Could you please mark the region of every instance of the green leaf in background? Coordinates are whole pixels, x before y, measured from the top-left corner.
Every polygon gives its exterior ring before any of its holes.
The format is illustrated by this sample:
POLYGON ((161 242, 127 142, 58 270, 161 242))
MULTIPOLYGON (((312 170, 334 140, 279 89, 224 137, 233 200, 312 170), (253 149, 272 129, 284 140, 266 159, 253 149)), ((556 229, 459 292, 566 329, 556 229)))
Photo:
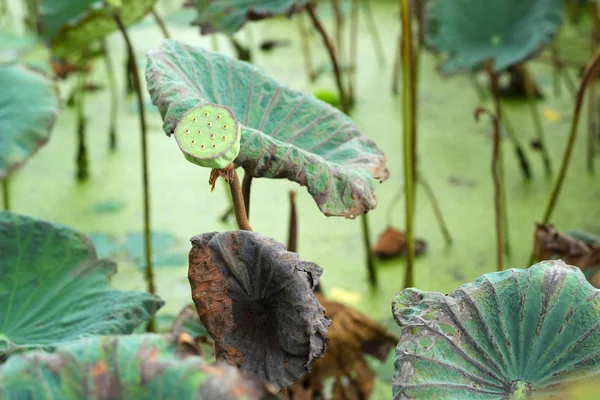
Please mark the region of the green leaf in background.
POLYGON ((149 52, 146 78, 153 103, 157 106, 163 118, 165 132, 170 136, 186 112, 200 104, 209 102, 223 105, 231 109, 242 126, 241 148, 235 163, 254 177, 286 178, 307 187, 322 212, 329 216, 355 217, 375 207, 377 202, 374 190, 375 179, 382 181, 388 178, 385 155, 371 140, 362 135, 352 120, 340 111, 313 97, 281 85, 251 65, 220 54, 189 46, 173 40, 164 40, 158 51, 149 52))
POLYGON ((572 380, 600 374, 600 291, 591 286, 578 268, 566 265, 563 261, 544 261, 524 270, 515 269, 487 274, 447 295, 410 288, 399 293, 393 301, 393 314, 402 331, 396 352, 395 373, 393 386, 395 399, 413 398, 424 399, 488 399, 525 398, 531 393, 557 393, 556 385, 572 380))
POLYGON ((30 35, 13 35, 0 30, 0 65, 11 64, 23 64, 49 75, 50 69, 50 52, 37 37, 30 35))
POLYGON ((308 0, 192 0, 186 4, 186 6, 195 8, 199 14, 193 24, 199 26, 202 34, 218 32, 228 35, 232 35, 242 27, 246 21, 255 21, 271 17, 285 15, 289 17, 294 13, 302 11, 309 2, 308 0))
POLYGON ((226 364, 210 365, 188 347, 180 346, 175 335, 144 334, 146 335, 104 336, 88 338, 64 344, 51 354, 35 351, 11 357, 0 369, 0 397, 7 400, 28 399, 137 399, 142 400, 161 399, 277 399, 272 391, 257 379, 244 376, 235 368, 226 364))
POLYGON ((59 110, 57 93, 53 83, 41 74, 26 67, 14 64, 0 67, 0 180, 7 177, 47 142, 59 110))
POLYGON ((431 0, 426 14, 427 22, 427 42, 435 51, 443 53, 446 57, 441 66, 441 71, 448 74, 467 71, 475 71, 485 66, 486 61, 493 60, 493 68, 497 72, 524 61, 551 43, 562 22, 563 16, 563 0, 488 0, 484 1, 468 0, 431 0))
MULTIPOLYGON (((72 54, 78 55, 89 46, 92 41, 99 39, 118 29, 114 19, 115 7, 103 0, 42 0, 40 8, 41 30, 42 37, 53 49, 53 54, 60 57, 72 54)), ((149 12, 157 0, 122 0, 119 15, 126 26, 136 23, 149 12)))
POLYGON ((0 359, 16 351, 36 348, 51 349, 60 343, 92 335, 130 333, 138 326, 149 319, 164 304, 161 299, 148 293, 119 291, 110 287, 108 278, 116 272, 116 264, 105 260, 99 260, 91 243, 85 236, 67 227, 7 212, 0 212, 0 296, 0 359))

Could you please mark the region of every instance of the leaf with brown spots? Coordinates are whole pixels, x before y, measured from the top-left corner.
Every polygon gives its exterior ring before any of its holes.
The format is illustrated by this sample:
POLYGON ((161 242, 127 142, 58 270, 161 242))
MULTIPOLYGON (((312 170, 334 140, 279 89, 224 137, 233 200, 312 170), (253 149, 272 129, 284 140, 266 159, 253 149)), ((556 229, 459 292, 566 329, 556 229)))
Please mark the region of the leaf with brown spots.
POLYGON ((333 377, 334 382, 331 400, 353 400, 368 399, 373 389, 375 374, 369 367, 365 359, 365 355, 371 355, 383 361, 398 342, 399 338, 387 332, 385 328, 365 315, 346 305, 332 301, 320 294, 316 294, 317 298, 326 310, 326 315, 333 321, 328 333, 330 340, 326 356, 317 361, 311 371, 288 389, 288 394, 291 400, 309 400, 315 398, 325 398, 325 381, 333 377))
POLYGON ((101 400, 124 399, 220 399, 269 400, 278 398, 274 389, 255 377, 244 376, 235 368, 223 363, 215 365, 209 364, 193 352, 178 346, 178 338, 174 335, 144 334, 146 335, 102 336, 88 338, 62 345, 51 354, 40 351, 33 351, 10 357, 0 369, 0 398, 47 399, 80 399, 101 400))
POLYGON ((232 110, 241 127, 241 149, 234 162, 237 167, 242 167, 251 177, 285 178, 305 186, 324 215, 353 218, 376 207, 375 182, 387 180, 389 173, 386 166, 386 157, 373 141, 363 135, 352 119, 340 111, 313 97, 280 84, 254 66, 226 56, 171 40, 164 40, 157 51, 148 52, 146 78, 153 103, 161 113, 165 134, 171 135, 186 112, 202 104, 211 103, 222 105, 232 110))
POLYGON ((324 355, 327 345, 326 329, 330 323, 313 292, 322 271, 316 264, 300 260, 296 254, 286 251, 283 245, 256 232, 242 231, 231 231, 222 233, 212 232, 193 237, 189 260, 189 279, 193 297, 200 319, 214 340, 221 357, 228 362, 239 367, 243 371, 259 375, 278 388, 286 387, 311 369, 316 360, 324 355))

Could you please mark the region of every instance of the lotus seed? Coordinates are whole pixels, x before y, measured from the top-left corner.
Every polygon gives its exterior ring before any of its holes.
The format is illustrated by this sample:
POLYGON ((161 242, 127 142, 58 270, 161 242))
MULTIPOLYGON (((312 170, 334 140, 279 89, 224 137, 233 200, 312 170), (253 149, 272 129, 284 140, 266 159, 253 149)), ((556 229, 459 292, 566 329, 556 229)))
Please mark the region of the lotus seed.
POLYGON ((193 122, 197 122, 198 120, 195 116, 192 120, 193 122))
POLYGON ((204 149, 207 147, 203 144, 202 146, 201 144, 201 148, 204 149))
POLYGON ((199 133, 197 134, 201 134, 200 135, 204 133, 200 130, 196 131, 199 133))
POLYGON ((216 149, 217 146, 218 145, 214 144, 212 145, 213 149, 216 149))
POLYGON ((196 145, 197 141, 196 143, 196 140, 192 140, 191 143, 192 147, 196 145))
POLYGON ((190 130, 188 129, 186 129, 185 132, 186 134, 190 134, 190 130))
POLYGON ((223 124, 223 129, 227 129, 228 127, 228 126, 226 123, 224 126, 223 124))
POLYGON ((226 136, 223 135, 222 138, 222 140, 226 140, 226 136))
POLYGON ((214 140, 215 139, 215 135, 213 134, 211 134, 210 137, 211 140, 214 140))
POLYGON ((212 127, 212 122, 209 121, 207 125, 209 128, 212 127))
POLYGON ((217 120, 221 120, 222 116, 220 115, 218 115, 217 118, 217 120))
POLYGON ((207 117, 209 116, 209 113, 208 112, 204 112, 204 116, 207 117))

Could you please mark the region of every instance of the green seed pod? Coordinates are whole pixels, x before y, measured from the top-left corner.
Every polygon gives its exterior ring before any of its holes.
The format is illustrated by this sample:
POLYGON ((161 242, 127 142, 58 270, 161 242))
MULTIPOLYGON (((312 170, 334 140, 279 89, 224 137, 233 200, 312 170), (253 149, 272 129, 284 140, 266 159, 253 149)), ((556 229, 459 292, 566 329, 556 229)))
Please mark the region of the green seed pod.
POLYGON ((178 145, 188 161, 204 167, 222 169, 229 165, 237 156, 240 150, 241 128, 233 112, 225 106, 209 103, 205 103, 186 112, 176 126, 174 135, 178 145))

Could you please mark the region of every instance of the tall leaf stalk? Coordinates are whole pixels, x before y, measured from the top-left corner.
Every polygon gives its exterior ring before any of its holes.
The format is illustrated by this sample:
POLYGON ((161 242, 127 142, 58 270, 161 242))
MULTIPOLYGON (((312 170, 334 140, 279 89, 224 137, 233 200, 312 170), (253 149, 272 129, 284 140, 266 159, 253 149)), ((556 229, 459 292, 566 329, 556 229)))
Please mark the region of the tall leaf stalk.
MULTIPOLYGON (((124 39, 127 49, 129 61, 131 59, 131 76, 133 85, 137 96, 138 108, 140 123, 142 166, 143 200, 144 222, 145 276, 148 291, 153 294, 156 292, 152 260, 151 223, 149 177, 147 139, 147 133, 145 113, 144 98, 142 92, 141 83, 134 49, 126 28, 117 11, 114 18, 124 39)), ((148 323, 147 330, 151 332, 156 331, 155 321, 154 316, 148 323)))
POLYGON ((10 202, 10 190, 9 179, 10 178, 6 177, 0 181, 2 193, 2 197, 4 210, 9 211, 10 211, 11 207, 10 202))
POLYGON ((416 158, 415 149, 416 142, 415 99, 416 95, 415 84, 415 69, 411 17, 411 0, 400 0, 400 13, 402 37, 400 47, 402 70, 402 80, 403 86, 402 90, 403 118, 403 145, 405 192, 405 220, 406 226, 405 230, 406 236, 405 252, 406 258, 405 280, 404 287, 414 287, 414 271, 415 239, 414 235, 415 171, 416 158))

